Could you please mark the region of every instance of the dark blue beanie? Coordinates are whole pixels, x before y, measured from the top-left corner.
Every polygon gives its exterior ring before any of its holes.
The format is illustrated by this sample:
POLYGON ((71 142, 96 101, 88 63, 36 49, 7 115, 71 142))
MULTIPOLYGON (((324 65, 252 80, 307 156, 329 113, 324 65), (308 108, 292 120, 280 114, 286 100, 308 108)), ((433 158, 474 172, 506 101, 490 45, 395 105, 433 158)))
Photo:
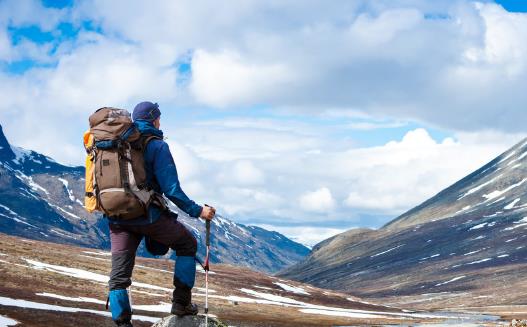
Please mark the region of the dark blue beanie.
POLYGON ((159 104, 146 101, 140 103, 136 105, 133 111, 132 117, 134 121, 139 120, 144 120, 153 121, 159 117, 160 117, 161 113, 159 109, 159 104))

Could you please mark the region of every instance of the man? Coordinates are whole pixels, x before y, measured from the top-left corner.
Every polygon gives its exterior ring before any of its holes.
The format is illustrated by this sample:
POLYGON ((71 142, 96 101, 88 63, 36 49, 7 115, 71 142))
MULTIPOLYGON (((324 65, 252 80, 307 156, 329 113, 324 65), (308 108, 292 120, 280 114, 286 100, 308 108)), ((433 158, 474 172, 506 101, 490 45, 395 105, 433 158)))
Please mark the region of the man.
MULTIPOLYGON (((195 256, 197 249, 197 242, 195 238, 177 219, 177 214, 164 210, 157 205, 151 204, 147 210, 148 214, 131 220, 117 221, 108 217, 110 229, 112 261, 112 269, 109 283, 110 293, 109 298, 112 314, 112 318, 118 326, 131 327, 131 310, 127 290, 131 283, 131 276, 135 261, 136 250, 143 236, 154 245, 158 245, 172 248, 176 253, 176 264, 173 281, 174 287, 171 313, 181 316, 197 314, 198 310, 197 306, 191 303, 191 291, 194 285, 196 268, 195 261, 195 256)), ((215 214, 215 209, 208 206, 200 206, 190 199, 181 189, 175 164, 168 146, 163 140, 163 134, 160 129, 160 119, 161 113, 157 104, 149 102, 141 102, 134 109, 132 116, 134 122, 144 136, 156 136, 147 143, 144 151, 145 167, 148 185, 157 192, 164 195, 190 216, 207 220, 212 220, 215 214)))

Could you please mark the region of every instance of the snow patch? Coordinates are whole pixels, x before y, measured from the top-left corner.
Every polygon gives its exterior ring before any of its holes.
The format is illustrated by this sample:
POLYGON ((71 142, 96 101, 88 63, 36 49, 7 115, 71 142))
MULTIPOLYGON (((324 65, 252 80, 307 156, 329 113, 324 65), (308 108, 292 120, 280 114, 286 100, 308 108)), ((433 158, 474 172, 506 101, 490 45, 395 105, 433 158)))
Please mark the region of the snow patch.
POLYGON ((71 217, 76 219, 81 220, 82 218, 68 211, 67 211, 60 207, 49 202, 49 201, 46 203, 52 207, 58 210, 71 217))
POLYGON ((39 296, 64 300, 75 302, 80 302, 93 303, 106 305, 106 301, 85 297, 76 297, 76 298, 50 293, 36 293, 35 295, 39 296))
POLYGON ((388 253, 401 247, 405 245, 406 244, 401 244, 401 245, 394 247, 390 249, 374 255, 370 256, 370 258, 372 258, 388 253))
MULTIPOLYGON (((19 322, 10 318, 9 317, 0 315, 0 326, 3 327, 14 326, 18 324, 19 322)), ((0 149, 2 148, 1 146, 0 149)))
POLYGON ((474 230, 482 228, 486 226, 488 224, 486 223, 481 223, 483 224, 479 224, 475 226, 474 226, 468 230, 474 230))
MULTIPOLYGON (((91 272, 85 270, 56 265, 53 265, 29 259, 23 258, 27 263, 31 265, 30 268, 38 270, 44 270, 76 278, 85 280, 89 280, 106 284, 110 278, 108 276, 91 272)), ((133 281, 132 285, 135 287, 172 292, 173 290, 171 289, 153 285, 133 281)))
POLYGON ((1 208, 7 211, 11 216, 11 217, 4 214, 0 214, 0 216, 7 217, 5 218, 11 219, 17 222, 34 228, 39 229, 38 227, 27 222, 27 218, 25 218, 19 215, 6 206, 0 204, 0 208, 1 208))
POLYGON ((474 251, 463 254, 463 256, 466 256, 474 254, 479 252, 482 250, 478 250, 474 251))
POLYGON ((506 193, 515 188, 520 186, 526 182, 527 180, 527 178, 526 178, 521 181, 515 184, 511 185, 503 190, 496 190, 490 193, 482 195, 484 196, 481 196, 487 199, 486 201, 490 201, 501 196, 502 194, 506 193))
POLYGON ((52 229, 54 228, 50 229, 50 231, 58 235, 66 237, 73 239, 75 239, 77 238, 73 236, 62 232, 56 229, 52 229))
POLYGON ((471 189, 457 199, 460 200, 467 196, 476 192, 480 190, 486 186, 492 183, 498 179, 503 175, 501 174, 492 179, 478 186, 471 189))
POLYGON ((479 260, 472 262, 465 264, 467 265, 472 265, 485 262, 490 261, 493 259, 491 258, 487 258, 479 260))
POLYGON ((440 254, 434 254, 434 255, 427 257, 425 257, 418 260, 422 261, 426 260, 440 256, 440 254))
POLYGON ((472 207, 469 205, 462 208, 462 209, 457 211, 457 212, 454 213, 454 215, 456 215, 462 212, 463 212, 468 210, 472 207))
POLYGON ((75 202, 76 199, 72 192, 69 188, 69 183, 66 179, 60 178, 57 179, 62 182, 64 186, 65 187, 68 194, 69 199, 73 202, 75 202))
MULTIPOLYGON (((111 313, 106 311, 102 311, 87 309, 61 306, 23 300, 15 299, 4 297, 0 297, 0 305, 24 308, 28 309, 43 310, 53 311, 74 313, 79 312, 90 313, 107 317, 111 317, 111 313)), ((160 320, 160 318, 137 315, 133 315, 133 319, 138 320, 154 323, 160 320)))
POLYGON ((15 154, 16 158, 12 160, 15 164, 19 165, 23 163, 25 160, 27 156, 28 158, 31 154, 31 151, 19 147, 13 146, 12 145, 10 146, 13 153, 15 154))
POLYGON ((498 163, 498 164, 506 161, 513 156, 516 152, 516 151, 517 150, 513 151, 501 160, 498 163))
POLYGON ((277 282, 273 282, 273 284, 277 285, 286 291, 298 294, 306 295, 310 295, 310 294, 306 292, 303 288, 291 286, 286 284, 277 282))
POLYGON ((527 217, 525 217, 520 220, 516 222, 514 222, 515 226, 509 227, 504 229, 503 231, 506 231, 513 230, 520 227, 525 226, 527 226, 527 217))
POLYGON ((437 286, 435 287, 445 285, 462 279, 467 277, 465 276, 458 276, 460 277, 456 277, 448 281, 434 285, 437 286))
POLYGON ((37 191, 39 190, 45 193, 45 194, 49 196, 51 194, 46 189, 35 182, 34 182, 32 177, 24 174, 20 171, 16 169, 15 177, 16 177, 20 180, 28 185, 29 185, 32 190, 37 191))

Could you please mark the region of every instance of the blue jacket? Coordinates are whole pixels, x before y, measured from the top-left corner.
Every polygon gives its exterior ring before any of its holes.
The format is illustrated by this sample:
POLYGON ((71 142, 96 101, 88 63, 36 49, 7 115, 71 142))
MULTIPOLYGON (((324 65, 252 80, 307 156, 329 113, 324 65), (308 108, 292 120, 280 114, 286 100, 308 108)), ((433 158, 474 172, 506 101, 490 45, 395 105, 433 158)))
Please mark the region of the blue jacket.
MULTIPOLYGON (((176 167, 167 143, 159 139, 153 139, 148 144, 145 150, 144 156, 147 181, 152 188, 157 192, 163 194, 181 209, 192 217, 198 218, 203 208, 198 205, 187 196, 181 188, 176 167)), ((117 223, 125 225, 143 225, 155 222, 159 217, 161 213, 161 209, 155 205, 151 205, 149 208, 148 216, 144 216, 131 220, 119 221, 113 220, 107 217, 112 223, 117 223)), ((143 135, 155 135, 162 138, 163 134, 161 130, 157 129, 148 121, 142 120, 134 122, 143 135)))

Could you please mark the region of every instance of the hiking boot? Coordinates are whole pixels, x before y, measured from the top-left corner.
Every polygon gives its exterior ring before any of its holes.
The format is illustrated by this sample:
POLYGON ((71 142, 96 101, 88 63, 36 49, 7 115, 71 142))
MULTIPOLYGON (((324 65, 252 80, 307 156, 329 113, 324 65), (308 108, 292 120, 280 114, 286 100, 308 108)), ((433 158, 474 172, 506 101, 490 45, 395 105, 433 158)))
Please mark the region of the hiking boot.
POLYGON ((197 305, 191 303, 185 306, 181 304, 174 302, 171 309, 171 313, 180 317, 182 316, 189 315, 197 315, 198 311, 198 309, 197 305))

